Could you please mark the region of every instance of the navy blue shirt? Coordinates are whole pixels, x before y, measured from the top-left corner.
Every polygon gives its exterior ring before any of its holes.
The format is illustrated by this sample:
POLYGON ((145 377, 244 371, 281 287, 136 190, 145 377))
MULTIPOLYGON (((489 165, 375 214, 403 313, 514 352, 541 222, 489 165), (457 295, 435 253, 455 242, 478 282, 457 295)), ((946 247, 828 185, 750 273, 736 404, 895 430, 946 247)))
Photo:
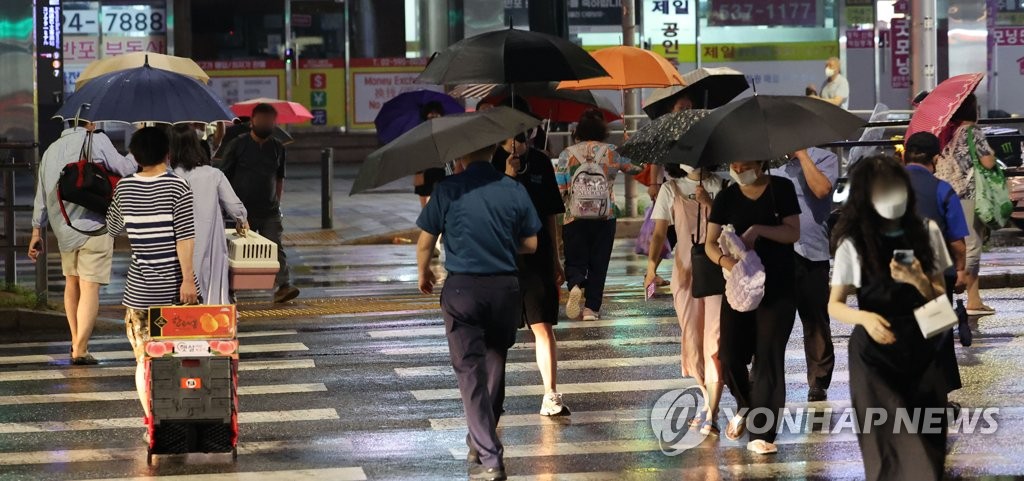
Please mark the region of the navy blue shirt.
POLYGON ((417 220, 417 227, 433 235, 443 234, 446 253, 445 267, 450 272, 468 274, 516 273, 516 258, 521 239, 535 235, 540 231, 542 225, 525 188, 518 182, 497 171, 488 161, 471 163, 463 173, 447 177, 436 185, 431 198, 417 220))

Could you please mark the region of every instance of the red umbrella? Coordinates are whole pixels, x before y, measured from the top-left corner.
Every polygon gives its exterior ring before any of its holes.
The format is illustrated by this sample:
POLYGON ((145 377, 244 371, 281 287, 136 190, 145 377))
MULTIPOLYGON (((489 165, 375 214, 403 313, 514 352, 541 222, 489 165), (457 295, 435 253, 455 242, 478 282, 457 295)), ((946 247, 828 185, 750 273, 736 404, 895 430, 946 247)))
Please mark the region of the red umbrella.
POLYGON ((973 73, 954 76, 942 82, 920 102, 913 115, 904 138, 908 139, 915 133, 924 131, 929 132, 941 138, 940 134, 949 123, 953 115, 969 95, 974 92, 984 75, 983 73, 973 73))
POLYGON ((277 123, 282 124, 302 123, 311 120, 313 117, 309 110, 299 103, 277 99, 265 98, 257 98, 240 102, 231 106, 232 112, 241 117, 252 117, 252 112, 256 105, 263 103, 271 105, 277 112, 277 123))

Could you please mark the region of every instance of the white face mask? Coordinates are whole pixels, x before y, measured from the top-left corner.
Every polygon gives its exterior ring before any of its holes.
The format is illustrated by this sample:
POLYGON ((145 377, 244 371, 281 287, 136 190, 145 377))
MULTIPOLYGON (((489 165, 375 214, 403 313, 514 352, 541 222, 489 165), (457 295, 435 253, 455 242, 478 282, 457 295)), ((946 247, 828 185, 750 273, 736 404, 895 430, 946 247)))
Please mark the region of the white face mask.
POLYGON ((902 218, 906 212, 908 200, 908 193, 905 189, 899 188, 873 197, 872 203, 877 213, 882 217, 889 220, 894 220, 902 218))
POLYGON ((836 72, 833 68, 829 67, 825 67, 825 73, 826 77, 831 78, 834 74, 835 76, 836 72))
POLYGON ((745 186, 750 185, 756 182, 758 178, 758 175, 755 169, 749 169, 742 172, 737 172, 731 168, 729 169, 730 177, 740 185, 745 186))
POLYGON ((696 169, 693 167, 688 165, 682 164, 680 164, 680 168, 688 175, 692 174, 696 169))

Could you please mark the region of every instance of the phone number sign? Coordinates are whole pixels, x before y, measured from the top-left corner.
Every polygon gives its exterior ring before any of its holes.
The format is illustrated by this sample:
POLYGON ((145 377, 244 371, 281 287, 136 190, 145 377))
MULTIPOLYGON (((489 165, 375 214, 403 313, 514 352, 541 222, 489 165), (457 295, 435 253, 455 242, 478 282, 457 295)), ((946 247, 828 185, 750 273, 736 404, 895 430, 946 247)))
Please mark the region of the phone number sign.
POLYGON ((711 0, 708 22, 709 26, 783 26, 812 27, 819 26, 818 0, 711 0))
POLYGON ((115 6, 103 6, 102 9, 64 10, 62 17, 62 24, 64 32, 69 35, 94 35, 98 33, 120 35, 153 34, 166 32, 166 10, 161 8, 153 8, 147 5, 117 5, 115 6))

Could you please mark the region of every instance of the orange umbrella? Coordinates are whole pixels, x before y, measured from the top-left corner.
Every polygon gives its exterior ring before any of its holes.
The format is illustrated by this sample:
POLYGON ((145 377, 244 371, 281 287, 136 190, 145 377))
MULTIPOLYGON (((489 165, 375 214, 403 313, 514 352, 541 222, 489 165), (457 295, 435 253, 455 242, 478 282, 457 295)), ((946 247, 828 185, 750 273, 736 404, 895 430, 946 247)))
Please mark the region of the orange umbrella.
POLYGON ((564 81, 559 84, 558 89, 587 90, 623 90, 641 88, 656 88, 686 84, 676 68, 661 55, 641 48, 626 46, 618 46, 595 51, 590 53, 611 76, 600 77, 576 81, 564 81))

